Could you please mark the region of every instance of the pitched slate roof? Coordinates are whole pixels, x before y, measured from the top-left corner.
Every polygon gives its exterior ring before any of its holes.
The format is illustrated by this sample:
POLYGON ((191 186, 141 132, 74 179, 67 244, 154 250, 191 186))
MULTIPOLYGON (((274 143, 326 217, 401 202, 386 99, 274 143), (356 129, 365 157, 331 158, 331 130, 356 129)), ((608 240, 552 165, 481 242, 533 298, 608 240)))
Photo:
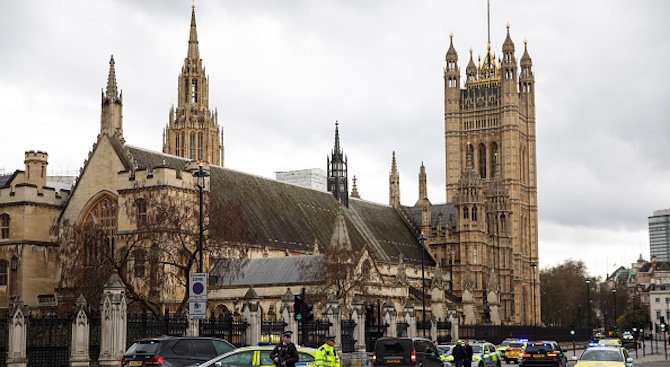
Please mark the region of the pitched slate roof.
MULTIPOLYGON (((214 199, 239 204, 243 209, 251 236, 249 243, 300 252, 312 252, 315 241, 321 246, 329 244, 339 205, 331 193, 319 191, 215 166, 210 166, 211 194, 214 199)), ((401 255, 407 263, 421 263, 421 250, 415 235, 394 208, 350 197, 349 206, 343 210, 353 249, 359 251, 368 246, 370 253, 378 261, 397 263, 401 255)), ((121 158, 128 170, 161 167, 169 167, 182 171, 189 160, 175 156, 117 143, 116 152, 126 156, 121 158)), ((430 256, 426 254, 429 264, 434 265, 430 256)))
MULTIPOLYGON (((455 223, 457 213, 455 207, 452 203, 445 204, 431 204, 431 227, 436 227, 438 222, 439 215, 442 214, 442 226, 447 227, 450 216, 451 216, 455 223)), ((415 206, 413 207, 402 207, 410 216, 413 222, 418 224, 420 226, 421 222, 422 210, 421 206, 415 206)))
POLYGON ((248 260, 240 270, 233 275, 223 270, 222 266, 215 265, 211 272, 213 282, 212 286, 218 287, 235 286, 262 286, 296 284, 307 284, 319 281, 321 279, 310 279, 306 277, 313 273, 302 270, 312 264, 316 264, 323 255, 303 255, 299 256, 290 256, 259 258, 248 260))
POLYGON ((9 183, 13 175, 0 175, 0 187, 3 187, 9 183))

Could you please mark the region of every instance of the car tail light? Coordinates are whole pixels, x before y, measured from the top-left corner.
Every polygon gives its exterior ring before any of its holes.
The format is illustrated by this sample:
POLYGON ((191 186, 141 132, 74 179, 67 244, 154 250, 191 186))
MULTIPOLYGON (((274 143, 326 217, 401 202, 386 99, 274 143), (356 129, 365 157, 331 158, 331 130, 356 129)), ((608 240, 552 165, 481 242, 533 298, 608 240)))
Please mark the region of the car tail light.
POLYGON ((120 362, 121 366, 123 367, 129 362, 124 358, 122 358, 120 362))
POLYGON ((374 365, 376 365, 377 360, 376 356, 376 352, 373 352, 372 359, 373 366, 374 365))
POLYGON ((414 366, 416 362, 416 351, 414 350, 412 350, 411 355, 411 366, 414 366))
POLYGON ((530 357, 530 354, 526 353, 523 353, 522 356, 523 357, 528 358, 526 357, 530 357))
POLYGON ((547 356, 551 357, 555 357, 559 355, 558 354, 557 352, 551 352, 547 353, 547 356))
POLYGON ((149 365, 158 365, 163 363, 164 361, 165 363, 165 357, 159 355, 155 355, 150 359, 145 360, 144 363, 144 364, 149 365))

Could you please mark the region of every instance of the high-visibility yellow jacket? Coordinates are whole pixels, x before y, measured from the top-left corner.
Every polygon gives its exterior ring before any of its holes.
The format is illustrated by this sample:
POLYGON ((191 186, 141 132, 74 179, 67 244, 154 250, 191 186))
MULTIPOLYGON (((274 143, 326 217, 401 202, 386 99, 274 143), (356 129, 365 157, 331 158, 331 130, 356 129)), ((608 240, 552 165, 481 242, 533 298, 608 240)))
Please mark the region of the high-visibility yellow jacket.
POLYGON ((336 352, 334 347, 331 346, 325 343, 318 348, 315 358, 317 359, 317 364, 321 366, 332 367, 340 367, 340 362, 339 357, 336 352))

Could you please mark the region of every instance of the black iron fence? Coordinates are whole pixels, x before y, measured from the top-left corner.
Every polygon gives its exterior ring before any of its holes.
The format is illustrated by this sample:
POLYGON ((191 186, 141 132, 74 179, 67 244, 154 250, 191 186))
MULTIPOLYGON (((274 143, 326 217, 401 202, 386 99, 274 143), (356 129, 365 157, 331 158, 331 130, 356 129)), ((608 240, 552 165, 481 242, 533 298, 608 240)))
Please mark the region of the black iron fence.
POLYGON ((127 318, 127 348, 137 340, 145 338, 157 337, 162 335, 177 336, 184 336, 188 327, 188 320, 186 315, 182 314, 171 314, 166 310, 165 316, 157 317, 149 312, 144 312, 129 314, 127 318))
POLYGON ((417 336, 432 339, 431 332, 432 324, 431 320, 426 320, 425 322, 423 321, 417 321, 416 326, 417 336))
POLYGON ((0 367, 6 367, 7 363, 8 345, 8 329, 10 317, 10 310, 7 308, 0 308, 0 367))
POLYGON ((237 347, 246 346, 246 335, 249 323, 241 316, 228 313, 215 318, 213 315, 208 319, 200 320, 199 327, 199 335, 202 336, 214 337, 227 340, 228 341, 237 347))
POLYGON ((312 320, 310 321, 304 321, 299 323, 299 344, 309 347, 319 347, 325 340, 328 335, 330 327, 333 324, 326 320, 312 320))
POLYGON ((436 323, 437 335, 437 339, 438 343, 448 343, 452 341, 451 330, 452 325, 451 322, 447 321, 438 320, 436 323))
POLYGON ((407 337, 408 335, 408 333, 409 323, 405 322, 397 322, 396 325, 396 333, 397 337, 407 337))
POLYGON ((377 325, 379 324, 366 324, 365 331, 365 343, 367 352, 374 352, 374 346, 377 340, 378 339, 384 336, 389 325, 385 324, 377 325))
MULTIPOLYGON (((541 337, 544 340, 554 340, 558 342, 573 342, 573 337, 570 333, 570 327, 549 327, 514 325, 461 325, 459 328, 459 338, 464 339, 482 339, 497 344, 506 338, 523 338, 531 340, 541 337)), ((576 333, 574 336, 574 340, 579 341, 584 341, 589 339, 589 330, 585 328, 583 329, 576 329, 576 333)))
POLYGON ((281 340, 281 335, 284 331, 287 324, 282 321, 267 321, 263 320, 261 324, 261 333, 260 342, 265 343, 278 344, 281 340))
POLYGON ((98 360, 100 352, 101 334, 101 322, 100 313, 97 311, 92 311, 88 313, 89 329, 89 347, 90 367, 99 367, 99 362, 98 360))
POLYGON ((354 339, 354 331, 357 324, 354 320, 342 320, 341 323, 341 338, 342 352, 347 353, 354 352, 354 347, 357 340, 354 339))
POLYGON ((72 320, 71 315, 62 316, 56 313, 43 310, 44 312, 32 314, 27 317, 27 328, 26 343, 27 367, 69 367, 70 344, 72 331, 71 326, 72 320))

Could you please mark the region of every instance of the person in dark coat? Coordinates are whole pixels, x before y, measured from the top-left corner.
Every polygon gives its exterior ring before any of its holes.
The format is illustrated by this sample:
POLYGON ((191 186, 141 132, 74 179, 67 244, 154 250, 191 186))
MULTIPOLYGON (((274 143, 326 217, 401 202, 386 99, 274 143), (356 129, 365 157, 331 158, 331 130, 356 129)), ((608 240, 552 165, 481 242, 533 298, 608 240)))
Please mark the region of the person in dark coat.
POLYGON ((465 340, 463 349, 464 349, 465 354, 464 363, 464 367, 471 367, 473 355, 473 351, 472 346, 470 346, 468 341, 466 340, 465 340))
POLYGON ((292 331, 288 331, 282 334, 282 342, 277 345, 272 351, 270 355, 276 367, 295 367, 295 364, 298 362, 299 358, 297 350, 294 344, 291 340, 292 331))
POLYGON ((455 367, 464 367, 464 362, 466 354, 461 340, 458 340, 455 346, 452 351, 452 355, 454 359, 454 361, 455 367))

